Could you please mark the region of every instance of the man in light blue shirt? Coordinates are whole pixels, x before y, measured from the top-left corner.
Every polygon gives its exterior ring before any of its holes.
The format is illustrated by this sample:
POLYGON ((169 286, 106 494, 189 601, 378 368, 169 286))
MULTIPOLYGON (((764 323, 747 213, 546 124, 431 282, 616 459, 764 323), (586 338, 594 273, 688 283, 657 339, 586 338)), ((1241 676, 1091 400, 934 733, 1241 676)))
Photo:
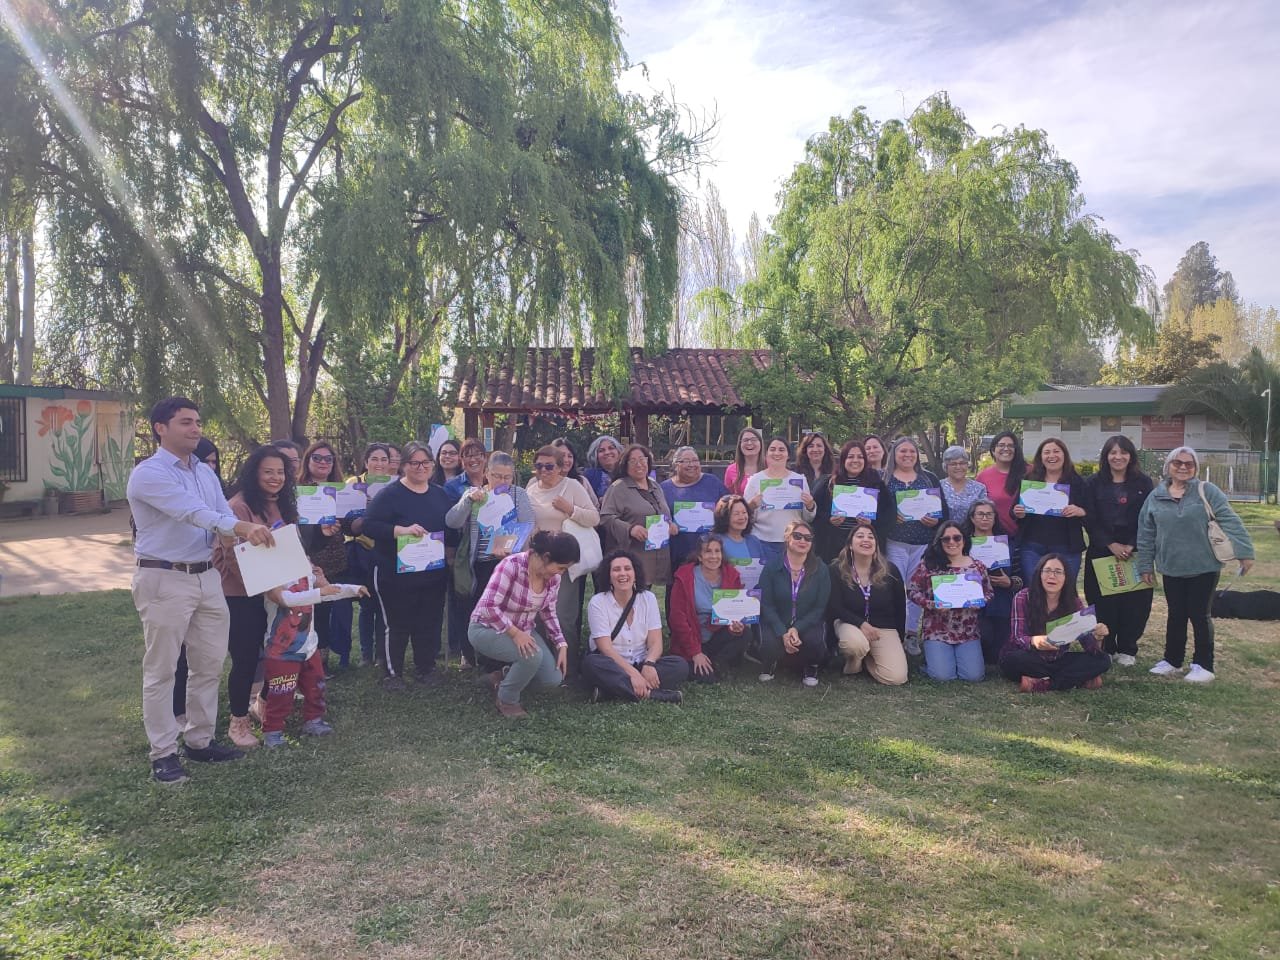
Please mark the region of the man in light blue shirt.
POLYGON ((203 432, 197 406, 185 397, 170 397, 155 404, 149 421, 160 449, 133 469, 126 491, 136 527, 136 564, 131 593, 143 624, 145 647, 143 662, 143 721, 149 740, 153 779, 163 783, 179 783, 189 778, 178 756, 178 735, 182 733, 186 758, 200 762, 217 762, 241 758, 243 754, 214 740, 219 682, 227 651, 229 619, 220 576, 211 561, 215 536, 243 539, 262 546, 274 543, 268 527, 239 520, 229 508, 215 472, 194 455, 203 432), (172 707, 174 674, 179 654, 185 643, 189 670, 185 730, 179 731, 172 707))

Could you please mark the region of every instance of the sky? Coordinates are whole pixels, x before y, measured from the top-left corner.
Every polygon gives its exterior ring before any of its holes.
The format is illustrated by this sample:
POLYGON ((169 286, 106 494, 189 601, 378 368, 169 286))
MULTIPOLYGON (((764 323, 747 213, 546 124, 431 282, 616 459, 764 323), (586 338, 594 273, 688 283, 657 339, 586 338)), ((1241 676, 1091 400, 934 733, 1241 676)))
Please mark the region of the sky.
POLYGON ((1224 270, 1230 270, 1245 301, 1280 307, 1280 2, 1189 3, 1184 0, 964 0, 848 0, 615 0, 625 48, 634 66, 623 78, 624 89, 668 92, 699 114, 719 117, 718 133, 700 177, 715 182, 740 240, 753 210, 767 227, 782 183, 802 157, 806 138, 825 129, 829 118, 864 106, 874 120, 904 118, 932 93, 945 89, 979 135, 1018 125, 1043 129, 1061 156, 1077 166, 1087 209, 1164 284, 1189 246, 1204 239, 1224 270))

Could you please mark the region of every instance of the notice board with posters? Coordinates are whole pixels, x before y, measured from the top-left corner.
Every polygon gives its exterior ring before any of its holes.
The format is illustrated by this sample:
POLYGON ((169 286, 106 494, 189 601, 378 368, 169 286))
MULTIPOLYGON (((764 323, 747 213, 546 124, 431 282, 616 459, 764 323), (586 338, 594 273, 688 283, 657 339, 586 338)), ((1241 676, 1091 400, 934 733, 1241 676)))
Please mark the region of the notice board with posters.
POLYGON ((1175 415, 1166 417, 1147 415, 1142 417, 1142 448, 1148 450, 1171 450, 1184 444, 1185 430, 1185 416, 1175 415))

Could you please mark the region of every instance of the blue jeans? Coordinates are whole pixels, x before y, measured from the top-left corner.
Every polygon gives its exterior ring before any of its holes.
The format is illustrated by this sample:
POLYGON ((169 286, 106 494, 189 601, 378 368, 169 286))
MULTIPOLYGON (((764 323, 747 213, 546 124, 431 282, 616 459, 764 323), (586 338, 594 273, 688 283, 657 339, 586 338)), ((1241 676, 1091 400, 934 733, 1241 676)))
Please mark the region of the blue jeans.
POLYGON ((940 681, 950 681, 959 679, 971 682, 981 682, 985 676, 985 669, 982 648, 980 640, 975 639, 959 644, 951 644, 940 641, 925 639, 923 645, 925 660, 925 672, 930 678, 940 681))
POLYGON ((498 698, 505 704, 518 704, 523 691, 534 680, 541 686, 556 687, 563 681, 563 675, 557 666, 555 656, 536 631, 532 634, 536 642, 534 653, 526 657, 520 653, 514 640, 504 632, 498 632, 484 625, 472 622, 468 629, 468 638, 475 651, 497 661, 510 664, 498 689, 498 698))
POLYGON ((1021 565, 1024 584, 1031 584, 1035 568, 1042 557, 1050 553, 1058 553, 1064 558, 1068 573, 1068 577, 1073 583, 1078 582, 1078 576, 1081 564, 1081 555, 1065 544, 1047 545, 1031 542, 1024 542, 1021 546, 1021 565))
MULTIPOLYGON (((885 548, 885 556, 899 571, 904 584, 910 584, 912 576, 922 560, 928 544, 910 544, 893 540, 887 540, 885 548)), ((908 633, 918 633, 922 611, 920 607, 908 599, 906 607, 906 627, 908 633)))

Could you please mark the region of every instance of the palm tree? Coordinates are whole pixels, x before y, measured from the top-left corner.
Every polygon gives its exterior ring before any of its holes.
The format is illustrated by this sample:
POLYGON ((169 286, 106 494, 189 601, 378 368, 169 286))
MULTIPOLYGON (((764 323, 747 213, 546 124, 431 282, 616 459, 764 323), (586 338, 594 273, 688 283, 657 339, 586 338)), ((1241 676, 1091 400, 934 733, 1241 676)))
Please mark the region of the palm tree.
POLYGON ((1277 440, 1280 435, 1280 418, 1272 418, 1270 444, 1265 444, 1269 405, 1272 397, 1261 395, 1275 385, 1280 385, 1280 367, 1266 359, 1255 346, 1237 366, 1221 362, 1194 370, 1167 390, 1161 398, 1161 412, 1167 414, 1197 413, 1211 415, 1225 422, 1248 438, 1252 449, 1277 449, 1277 440))

